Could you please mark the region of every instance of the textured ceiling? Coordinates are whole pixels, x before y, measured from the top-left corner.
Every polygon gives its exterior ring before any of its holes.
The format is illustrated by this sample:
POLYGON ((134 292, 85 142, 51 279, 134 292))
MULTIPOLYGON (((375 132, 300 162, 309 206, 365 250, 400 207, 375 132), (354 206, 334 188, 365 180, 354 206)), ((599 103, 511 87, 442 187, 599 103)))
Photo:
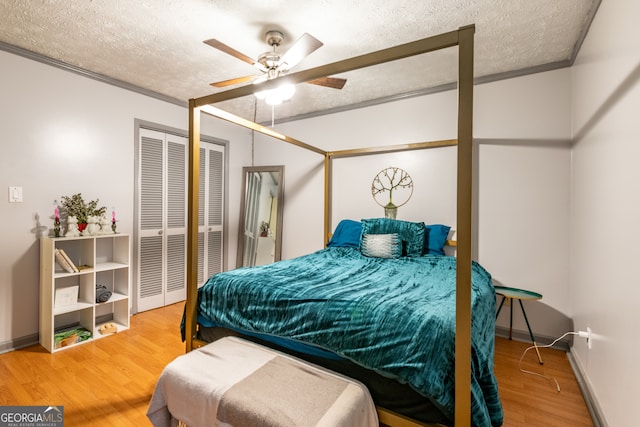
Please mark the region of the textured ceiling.
MULTIPOLYGON (((276 29, 285 33, 285 41, 277 50, 282 53, 306 31, 325 44, 303 60, 292 71, 303 70, 475 24, 475 77, 488 79, 523 72, 570 65, 600 0, 317 0, 86 0, 78 1, 46 0, 3 0, 0 5, 0 48, 63 64, 94 76, 128 84, 184 104, 190 99, 222 91, 209 86, 211 82, 260 73, 250 65, 202 43, 206 39, 215 38, 252 58, 269 49, 263 37, 267 30, 276 29)), ((456 49, 433 53, 339 75, 349 80, 342 90, 303 84, 298 85, 295 98, 275 108, 276 119, 337 110, 421 92, 456 81, 456 49)), ((271 120, 271 107, 249 96, 216 105, 253 121, 255 107, 258 121, 271 120)))

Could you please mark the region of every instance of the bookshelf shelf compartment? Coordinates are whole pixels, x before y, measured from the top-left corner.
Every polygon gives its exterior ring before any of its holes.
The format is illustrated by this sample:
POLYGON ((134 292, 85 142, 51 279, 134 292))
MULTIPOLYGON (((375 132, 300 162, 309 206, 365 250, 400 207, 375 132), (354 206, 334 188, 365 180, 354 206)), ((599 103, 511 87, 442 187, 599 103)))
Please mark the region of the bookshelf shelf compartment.
POLYGON ((54 308, 53 313, 54 316, 56 316, 68 313, 76 312, 85 309, 90 308, 94 305, 90 303, 86 303, 80 302, 79 303, 67 306, 59 307, 54 308))
POLYGON ((69 272, 58 270, 54 273, 54 278, 58 279, 59 278, 89 274, 93 274, 93 268, 89 268, 87 269, 82 270, 79 272, 69 273, 69 272))
POLYGON ((108 322, 116 323, 119 332, 129 328, 130 308, 130 240, 127 234, 114 234, 112 235, 79 237, 75 238, 58 238, 42 237, 40 243, 40 344, 50 352, 55 352, 110 335, 100 335, 99 326, 108 322), (89 332, 79 332, 82 339, 73 336, 66 341, 64 347, 60 343, 60 337, 56 338, 56 333, 74 326, 82 327, 89 332), (113 294, 107 302, 96 303, 96 284, 105 285, 113 294), (65 252, 68 262, 56 255, 56 252, 65 252), (75 272, 74 266, 91 266, 75 272))
POLYGON ((97 271, 108 271, 117 269, 122 268, 127 268, 128 266, 127 264, 116 262, 101 262, 103 263, 98 263, 95 267, 96 272, 97 271))

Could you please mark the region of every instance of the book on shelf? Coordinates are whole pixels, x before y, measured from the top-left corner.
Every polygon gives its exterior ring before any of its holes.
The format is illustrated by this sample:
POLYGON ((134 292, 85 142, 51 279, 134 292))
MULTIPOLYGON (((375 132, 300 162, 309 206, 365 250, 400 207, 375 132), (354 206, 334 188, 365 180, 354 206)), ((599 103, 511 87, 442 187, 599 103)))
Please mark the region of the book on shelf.
POLYGON ((71 260, 64 250, 55 248, 55 254, 56 260, 61 267, 68 272, 71 273, 79 272, 79 270, 71 260))
POLYGON ((78 267, 76 266, 68 255, 63 249, 59 249, 62 255, 72 268, 73 268, 74 272, 78 272, 80 271, 78 267))

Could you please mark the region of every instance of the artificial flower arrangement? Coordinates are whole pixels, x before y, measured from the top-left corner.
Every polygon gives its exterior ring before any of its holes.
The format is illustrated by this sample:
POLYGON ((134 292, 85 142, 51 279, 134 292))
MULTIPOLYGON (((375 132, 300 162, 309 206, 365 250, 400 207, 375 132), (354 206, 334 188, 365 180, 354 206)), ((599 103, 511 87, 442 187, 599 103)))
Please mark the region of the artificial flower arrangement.
POLYGON ((99 199, 88 201, 90 202, 85 202, 80 192, 71 196, 62 196, 62 207, 66 213, 67 218, 74 216, 77 220, 79 232, 82 232, 86 226, 89 217, 92 216, 99 218, 105 215, 106 210, 106 206, 98 207, 99 199))

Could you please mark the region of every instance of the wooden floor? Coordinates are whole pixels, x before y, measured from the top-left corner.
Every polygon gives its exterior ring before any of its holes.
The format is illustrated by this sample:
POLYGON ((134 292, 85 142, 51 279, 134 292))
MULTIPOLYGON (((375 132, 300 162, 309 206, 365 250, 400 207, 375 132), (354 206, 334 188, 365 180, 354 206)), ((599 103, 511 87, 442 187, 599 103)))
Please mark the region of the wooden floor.
POLYGON ((528 351, 522 361, 522 369, 545 375, 548 379, 520 371, 519 361, 524 351, 530 344, 500 338, 496 338, 495 365, 494 369, 499 385, 499 391, 504 411, 504 427, 536 426, 556 427, 588 427, 594 425, 592 421, 565 352, 546 348, 540 349, 544 364, 540 365, 534 350, 528 351), (556 380, 560 388, 559 393, 552 377, 556 380))
MULTIPOLYGON (((145 414, 156 381, 164 366, 184 351, 184 344, 180 341, 179 326, 183 308, 182 303, 132 316, 130 330, 50 355, 38 345, 0 355, 0 405, 39 405, 64 406, 65 426, 150 426, 145 414)), ((545 365, 539 365, 534 352, 526 353, 523 368, 554 376, 560 384, 561 392, 557 392, 554 383, 543 378, 519 372, 518 361, 527 344, 498 338, 496 344, 496 372, 505 414, 505 427, 532 426, 570 426, 574 427, 593 426, 565 354, 556 350, 542 349, 545 365)))

